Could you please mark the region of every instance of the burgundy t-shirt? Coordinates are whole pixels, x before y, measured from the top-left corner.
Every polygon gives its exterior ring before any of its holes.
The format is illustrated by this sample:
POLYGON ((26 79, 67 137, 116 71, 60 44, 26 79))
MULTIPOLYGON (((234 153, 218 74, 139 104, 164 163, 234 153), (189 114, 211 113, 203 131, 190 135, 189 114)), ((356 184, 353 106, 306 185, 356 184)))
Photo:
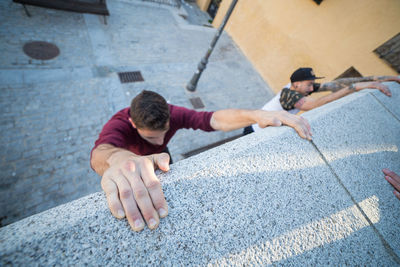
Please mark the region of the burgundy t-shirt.
POLYGON ((170 127, 166 134, 162 145, 155 145, 151 144, 142 138, 128 120, 130 117, 128 108, 123 109, 114 115, 104 126, 98 138, 92 151, 101 144, 110 144, 117 147, 126 149, 138 155, 146 155, 163 152, 169 141, 176 132, 178 130, 183 128, 200 129, 204 131, 214 131, 210 124, 211 117, 214 112, 198 112, 182 107, 171 105, 169 105, 170 113, 170 127))

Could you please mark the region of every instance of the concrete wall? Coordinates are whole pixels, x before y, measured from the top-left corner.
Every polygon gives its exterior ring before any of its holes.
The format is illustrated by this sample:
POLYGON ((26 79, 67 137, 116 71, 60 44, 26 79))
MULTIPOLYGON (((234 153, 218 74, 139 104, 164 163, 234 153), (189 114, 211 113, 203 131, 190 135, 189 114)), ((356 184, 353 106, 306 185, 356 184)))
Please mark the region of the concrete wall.
POLYGON ((390 84, 393 94, 392 99, 372 90, 354 94, 304 114, 312 125, 314 136, 312 143, 299 138, 292 128, 284 127, 271 127, 175 164, 167 174, 159 174, 170 210, 169 216, 161 221, 159 228, 153 231, 146 229, 138 234, 130 230, 125 220, 117 220, 110 215, 103 193, 97 193, 70 203, 33 216, 0 229, 0 265, 30 266, 71 265, 132 265, 136 266, 159 265, 167 266, 218 265, 263 265, 267 264, 321 266, 329 265, 338 266, 394 266, 400 264, 400 202, 392 193, 392 187, 385 181, 381 169, 385 167, 400 173, 400 110, 398 104, 400 100, 400 84, 390 84))
MULTIPOLYGON (((277 92, 287 83, 292 72, 300 66, 312 66, 318 75, 326 77, 326 81, 334 79, 353 65, 363 76, 374 75, 396 75, 395 71, 375 54, 372 51, 397 34, 400 28, 400 1, 386 0, 379 1, 365 0, 345 1, 347 0, 323 1, 320 6, 311 0, 279 1, 249 0, 240 0, 237 5, 226 28, 227 31, 260 73, 268 84, 277 92)), ((220 24, 232 0, 223 0, 213 24, 216 28, 220 24)))

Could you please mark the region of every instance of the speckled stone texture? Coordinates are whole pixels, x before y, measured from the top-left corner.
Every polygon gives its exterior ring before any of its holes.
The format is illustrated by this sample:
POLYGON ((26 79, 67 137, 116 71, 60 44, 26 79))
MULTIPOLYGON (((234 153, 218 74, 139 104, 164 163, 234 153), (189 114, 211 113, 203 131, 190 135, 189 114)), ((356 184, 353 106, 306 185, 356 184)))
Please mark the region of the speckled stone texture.
POLYGON ((324 109, 309 112, 305 117, 313 121, 313 130, 316 134, 313 141, 335 171, 338 177, 357 202, 367 198, 374 198, 376 209, 369 206, 361 206, 363 210, 371 221, 376 220, 375 226, 381 234, 398 255, 400 255, 400 203, 392 193, 392 187, 387 183, 381 170, 386 167, 400 174, 400 155, 399 151, 400 145, 400 84, 386 83, 391 89, 393 96, 388 97, 376 90, 371 90, 349 96, 341 101, 343 108, 337 109, 337 103, 328 104, 324 109))
POLYGON ((399 84, 392 82, 384 83, 389 86, 392 92, 393 96, 389 98, 390 97, 387 97, 383 94, 375 90, 370 91, 373 95, 388 111, 392 113, 393 116, 400 120, 400 110, 399 106, 400 100, 400 84, 399 84))
MULTIPOLYGON (((313 126, 314 144, 299 138, 293 129, 287 127, 271 128, 247 136, 172 165, 170 172, 159 175, 170 209, 169 217, 162 219, 159 228, 153 231, 146 229, 139 233, 131 231, 126 221, 113 218, 109 212, 103 193, 97 193, 33 216, 0 229, 0 266, 9 264, 29 266, 72 265, 110 266, 121 265, 143 266, 240 265, 301 265, 324 266, 354 265, 393 266, 399 265, 398 236, 400 227, 398 218, 400 203, 393 195, 380 170, 383 166, 399 171, 399 122, 369 92, 355 94, 305 114, 313 126)), ((398 99, 400 92, 396 91, 393 99, 398 99)))

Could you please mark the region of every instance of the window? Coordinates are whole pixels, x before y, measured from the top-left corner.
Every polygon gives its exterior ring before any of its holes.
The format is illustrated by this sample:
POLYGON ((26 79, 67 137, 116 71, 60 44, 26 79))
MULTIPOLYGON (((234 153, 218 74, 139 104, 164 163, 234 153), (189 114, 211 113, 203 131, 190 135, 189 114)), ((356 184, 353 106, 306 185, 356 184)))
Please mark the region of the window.
POLYGON ((219 7, 222 1, 223 0, 212 0, 210 3, 209 8, 208 6, 207 12, 210 16, 213 20, 214 19, 217 13, 219 7))
POLYGON ((374 50, 374 51, 379 57, 385 61, 393 68, 399 73, 400 73, 400 33, 398 33, 398 34, 374 50))
POLYGON ((344 72, 336 78, 335 77, 335 81, 337 79, 345 78, 358 77, 363 77, 360 72, 356 70, 352 65, 350 68, 349 68, 344 72))

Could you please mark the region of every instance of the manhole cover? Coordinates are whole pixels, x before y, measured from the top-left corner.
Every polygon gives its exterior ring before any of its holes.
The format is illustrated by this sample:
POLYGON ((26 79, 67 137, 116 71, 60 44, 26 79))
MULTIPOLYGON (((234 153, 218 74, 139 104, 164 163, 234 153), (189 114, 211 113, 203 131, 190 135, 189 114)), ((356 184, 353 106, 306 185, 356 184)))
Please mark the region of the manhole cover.
POLYGON ((30 57, 34 59, 43 60, 47 60, 52 59, 58 56, 60 52, 58 47, 55 45, 51 43, 40 41, 34 41, 32 42, 26 43, 23 48, 24 53, 30 57))

